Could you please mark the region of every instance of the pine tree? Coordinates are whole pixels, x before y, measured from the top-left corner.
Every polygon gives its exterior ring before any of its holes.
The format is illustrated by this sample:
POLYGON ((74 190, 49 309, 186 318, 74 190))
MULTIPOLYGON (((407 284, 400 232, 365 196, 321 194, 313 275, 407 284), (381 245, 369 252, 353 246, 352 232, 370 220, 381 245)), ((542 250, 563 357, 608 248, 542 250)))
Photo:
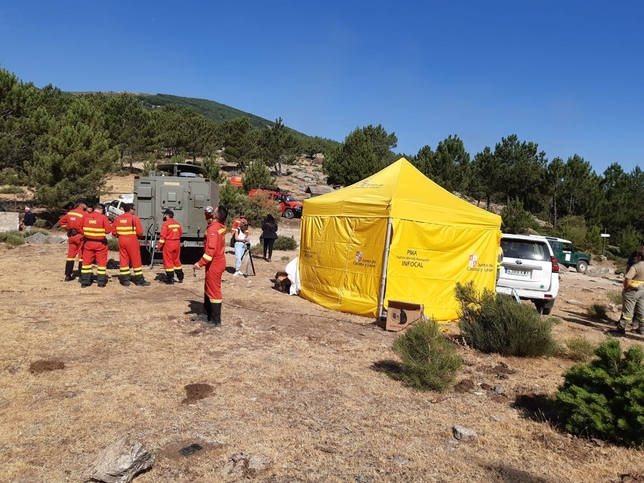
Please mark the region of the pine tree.
POLYGON ((394 161, 395 156, 391 149, 397 146, 397 138, 394 133, 388 134, 381 125, 375 127, 370 125, 363 128, 358 128, 347 136, 344 143, 330 153, 323 163, 323 172, 328 175, 327 184, 350 185, 370 176, 383 169, 394 161))
POLYGON ((282 162, 289 164, 295 159, 296 151, 299 145, 293 134, 284 125, 281 118, 278 118, 273 126, 267 126, 260 132, 258 145, 260 156, 264 161, 267 166, 274 166, 278 177, 282 175, 281 169, 282 162))
POLYGON ((33 160, 25 165, 30 182, 36 190, 38 201, 46 205, 64 207, 79 197, 97 199, 102 192, 106 176, 118 168, 118 150, 109 147, 109 134, 105 128, 103 115, 86 98, 78 97, 73 102, 66 114, 61 119, 51 121, 50 130, 43 140, 43 145, 35 151, 33 160))
POLYGON ((245 171, 243 181, 243 187, 246 192, 248 192, 252 189, 261 188, 269 188, 275 186, 275 181, 272 177, 266 165, 261 161, 258 160, 251 163, 245 171))
POLYGON ((566 430, 574 434, 600 438, 626 445, 640 447, 644 447, 644 367, 642 363, 644 359, 644 352, 640 346, 633 345, 622 355, 621 345, 618 340, 610 338, 599 346, 595 352, 597 358, 588 364, 577 364, 564 373, 564 383, 555 395, 560 411, 565 420, 566 430))

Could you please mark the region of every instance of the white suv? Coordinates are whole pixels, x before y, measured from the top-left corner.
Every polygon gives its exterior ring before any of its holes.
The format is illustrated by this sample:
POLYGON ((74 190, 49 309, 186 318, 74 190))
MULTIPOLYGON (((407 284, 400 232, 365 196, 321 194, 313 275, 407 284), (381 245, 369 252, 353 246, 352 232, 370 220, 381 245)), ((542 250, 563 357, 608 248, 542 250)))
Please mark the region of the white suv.
POLYGON ((127 203, 133 203, 133 198, 120 198, 112 201, 104 202, 106 216, 112 220, 118 216, 124 214, 123 205, 127 203))
POLYGON ((512 295, 515 293, 522 299, 532 300, 540 314, 548 315, 551 311, 559 290, 559 265, 545 236, 502 234, 501 247, 503 251, 503 260, 496 288, 497 293, 512 295))

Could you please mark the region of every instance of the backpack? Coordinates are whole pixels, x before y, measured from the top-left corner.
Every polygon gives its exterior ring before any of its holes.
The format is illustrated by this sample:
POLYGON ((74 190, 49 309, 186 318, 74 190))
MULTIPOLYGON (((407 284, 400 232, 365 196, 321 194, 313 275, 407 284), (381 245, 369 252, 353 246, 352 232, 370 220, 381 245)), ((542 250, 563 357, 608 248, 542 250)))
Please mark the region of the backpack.
POLYGON ((231 239, 229 245, 232 248, 236 247, 235 246, 235 235, 234 233, 231 237, 231 239))

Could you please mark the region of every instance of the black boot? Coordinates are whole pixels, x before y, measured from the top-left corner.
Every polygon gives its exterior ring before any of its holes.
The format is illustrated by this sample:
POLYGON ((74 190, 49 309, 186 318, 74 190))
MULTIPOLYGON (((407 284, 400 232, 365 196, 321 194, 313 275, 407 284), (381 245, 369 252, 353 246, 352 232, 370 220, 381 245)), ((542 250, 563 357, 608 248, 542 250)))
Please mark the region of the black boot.
POLYGON ((168 284, 173 284, 174 282, 174 271, 166 271, 166 278, 165 283, 168 284))
POLYGON ((119 281, 121 285, 126 286, 130 286, 130 275, 120 275, 119 277, 119 281))
POLYGON ((213 319, 213 311, 212 304, 210 300, 206 294, 204 294, 204 300, 203 304, 204 310, 205 313, 207 318, 207 322, 210 323, 213 319))
POLYGON ((183 270, 181 269, 175 269, 175 273, 177 277, 178 281, 178 283, 183 283, 184 275, 183 270))
POLYGON ((66 261, 65 270, 65 282, 67 282, 72 281, 74 277, 73 276, 74 260, 68 260, 66 261))
POLYGON ((97 277, 97 281, 98 287, 104 288, 107 284, 107 275, 105 274, 98 274, 97 277))
POLYGON ((80 283, 82 288, 83 287, 87 287, 91 285, 92 281, 92 277, 91 266, 89 266, 84 269, 81 269, 81 274, 79 278, 80 283))
POLYGON ((222 303, 220 302, 218 303, 213 303, 212 306, 212 320, 209 320, 209 324, 214 327, 220 327, 221 325, 221 309, 222 303))
POLYGON ((82 271, 82 261, 79 261, 78 264, 78 279, 80 283, 82 271))
POLYGON ((135 275, 132 279, 132 281, 135 285, 140 286, 149 286, 151 282, 146 281, 143 276, 144 275, 135 275))

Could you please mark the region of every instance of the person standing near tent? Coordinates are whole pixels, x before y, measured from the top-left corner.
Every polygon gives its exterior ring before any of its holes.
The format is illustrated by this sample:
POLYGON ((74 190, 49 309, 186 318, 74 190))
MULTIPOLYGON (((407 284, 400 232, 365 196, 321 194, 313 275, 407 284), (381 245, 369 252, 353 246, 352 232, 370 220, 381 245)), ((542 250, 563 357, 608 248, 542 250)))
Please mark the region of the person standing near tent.
POLYGON ((225 236, 227 231, 225 224, 228 212, 224 206, 219 206, 216 210, 211 206, 206 206, 203 211, 208 224, 205 236, 204 245, 204 253, 201 259, 194 264, 194 271, 205 267, 206 273, 204 288, 204 308, 207 318, 207 324, 212 327, 221 327, 221 311, 223 299, 221 289, 221 277, 226 268, 225 249, 225 236))
POLYGON ((234 276, 242 275, 241 268, 242 259, 248 245, 249 247, 248 226, 247 222, 243 221, 235 230, 233 236, 236 262, 235 263, 235 271, 234 276))
POLYGON ((161 228, 160 237, 156 250, 162 250, 164 267, 166 275, 165 284, 174 284, 174 275, 176 274, 179 283, 183 283, 184 275, 180 259, 182 229, 181 224, 174 219, 174 212, 167 208, 163 213, 164 222, 161 228))
POLYGON ((622 294, 623 304, 623 308, 621 316, 618 322, 617 331, 622 335, 626 333, 627 326, 632 323, 635 331, 640 334, 644 335, 644 256, 641 250, 636 253, 636 263, 630 267, 625 275, 622 294))
POLYGON ((271 262, 272 255, 274 242, 278 237, 277 233, 278 225, 274 218, 271 214, 268 214, 265 219, 262 225, 262 231, 261 240, 263 243, 263 257, 267 262, 271 262))

